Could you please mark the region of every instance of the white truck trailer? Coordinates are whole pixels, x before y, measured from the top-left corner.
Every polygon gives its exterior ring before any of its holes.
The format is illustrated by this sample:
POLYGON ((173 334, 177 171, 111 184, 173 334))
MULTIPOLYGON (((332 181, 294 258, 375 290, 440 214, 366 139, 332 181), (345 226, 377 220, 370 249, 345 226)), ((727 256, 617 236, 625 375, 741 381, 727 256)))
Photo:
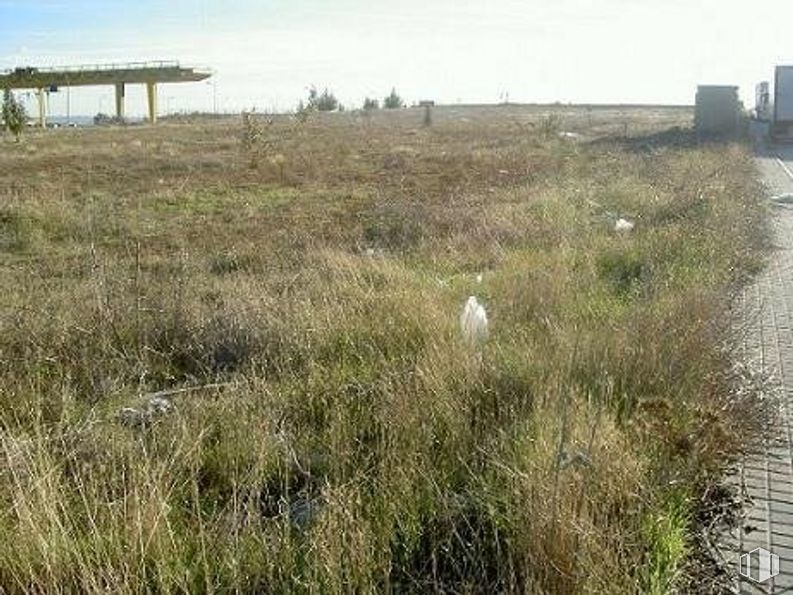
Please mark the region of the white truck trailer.
POLYGON ((793 66, 777 66, 775 72, 775 76, 773 110, 773 120, 771 128, 771 134, 774 139, 779 140, 793 140, 793 66))

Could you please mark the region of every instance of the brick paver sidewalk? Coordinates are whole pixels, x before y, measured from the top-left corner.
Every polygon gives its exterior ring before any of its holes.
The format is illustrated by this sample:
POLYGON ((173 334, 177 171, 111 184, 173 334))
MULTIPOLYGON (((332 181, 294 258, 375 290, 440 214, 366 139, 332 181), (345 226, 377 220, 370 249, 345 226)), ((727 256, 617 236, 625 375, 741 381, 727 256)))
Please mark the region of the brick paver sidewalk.
MULTIPOLYGON (((752 502, 747 518, 728 538, 724 555, 738 579, 738 556, 761 547, 779 557, 779 574, 759 584, 743 577, 736 582, 736 593, 793 593, 793 448, 793 435, 791 431, 793 408, 793 204, 774 206, 775 222, 775 249, 762 276, 744 292, 742 310, 750 326, 745 335, 743 356, 747 362, 772 375, 779 384, 781 400, 781 410, 774 427, 770 428, 761 447, 744 460, 739 471, 739 478, 752 502)), ((793 151, 778 158, 774 155, 759 157, 759 166, 772 193, 793 192, 793 151)))

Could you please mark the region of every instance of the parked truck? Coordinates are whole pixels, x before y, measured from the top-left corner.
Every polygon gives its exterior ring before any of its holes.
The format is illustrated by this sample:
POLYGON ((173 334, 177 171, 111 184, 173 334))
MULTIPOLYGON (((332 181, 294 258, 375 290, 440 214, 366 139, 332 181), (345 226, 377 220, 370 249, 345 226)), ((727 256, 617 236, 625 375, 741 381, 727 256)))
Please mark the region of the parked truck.
POLYGON ((776 140, 793 140, 793 66, 777 66, 775 72, 774 86, 773 117, 773 121, 771 127, 771 136, 776 140))

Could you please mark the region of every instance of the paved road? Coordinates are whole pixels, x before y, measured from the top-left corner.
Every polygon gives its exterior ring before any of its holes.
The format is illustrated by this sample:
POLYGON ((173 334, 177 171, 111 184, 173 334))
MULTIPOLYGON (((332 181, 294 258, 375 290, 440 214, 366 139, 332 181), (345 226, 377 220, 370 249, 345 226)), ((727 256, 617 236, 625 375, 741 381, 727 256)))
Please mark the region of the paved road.
MULTIPOLYGON (((780 389, 781 411, 773 427, 769 428, 764 443, 741 463, 739 479, 752 500, 747 519, 727 540, 729 550, 724 553, 738 577, 738 556, 761 546, 779 557, 779 575, 760 584, 741 578, 736 583, 736 593, 793 593, 793 284, 793 204, 775 207, 776 246, 766 270, 756 282, 744 292, 742 310, 750 324, 743 346, 743 358, 751 364, 772 374, 780 389)), ((793 192, 793 149, 763 153, 758 158, 759 168, 773 193, 793 192)))

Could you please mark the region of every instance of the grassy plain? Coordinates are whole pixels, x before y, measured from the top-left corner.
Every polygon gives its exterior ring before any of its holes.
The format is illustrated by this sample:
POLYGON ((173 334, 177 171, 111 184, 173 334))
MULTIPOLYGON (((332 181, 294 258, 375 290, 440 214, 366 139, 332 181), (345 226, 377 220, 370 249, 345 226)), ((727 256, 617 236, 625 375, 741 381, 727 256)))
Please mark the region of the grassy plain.
POLYGON ((702 491, 759 427, 747 396, 736 397, 725 314, 732 294, 762 264, 767 219, 749 152, 739 145, 694 146, 687 135, 688 110, 536 108, 436 108, 431 126, 423 127, 423 111, 257 118, 245 129, 239 118, 124 129, 60 130, 0 144, 0 590, 12 592, 372 592, 665 592, 684 582, 702 491), (484 302, 491 328, 486 344, 471 347, 460 336, 459 315, 469 294, 484 302), (136 425, 118 416, 125 406, 143 412, 151 393, 180 390, 167 396, 173 409, 136 425), (614 232, 617 216, 636 223, 631 232, 614 232))

